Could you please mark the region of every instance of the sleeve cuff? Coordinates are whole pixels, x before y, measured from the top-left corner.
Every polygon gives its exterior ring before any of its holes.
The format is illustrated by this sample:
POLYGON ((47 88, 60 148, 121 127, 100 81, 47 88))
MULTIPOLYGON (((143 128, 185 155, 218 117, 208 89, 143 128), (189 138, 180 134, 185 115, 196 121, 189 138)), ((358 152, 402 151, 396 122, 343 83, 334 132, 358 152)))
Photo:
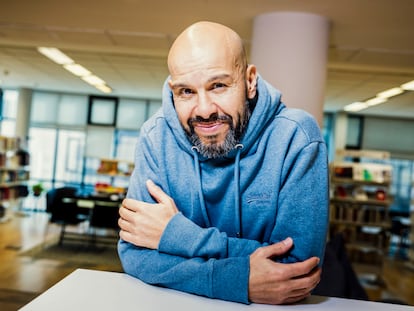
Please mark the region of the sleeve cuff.
POLYGON ((161 237, 158 248, 159 251, 166 253, 183 257, 191 258, 193 255, 191 250, 194 242, 194 239, 202 229, 194 223, 188 219, 180 213, 177 213, 170 221, 164 231, 161 237))
POLYGON ((217 260, 214 262, 213 277, 213 282, 212 286, 213 290, 213 296, 220 299, 248 304, 250 304, 248 297, 249 267, 249 256, 245 257, 235 257, 224 260, 217 260))

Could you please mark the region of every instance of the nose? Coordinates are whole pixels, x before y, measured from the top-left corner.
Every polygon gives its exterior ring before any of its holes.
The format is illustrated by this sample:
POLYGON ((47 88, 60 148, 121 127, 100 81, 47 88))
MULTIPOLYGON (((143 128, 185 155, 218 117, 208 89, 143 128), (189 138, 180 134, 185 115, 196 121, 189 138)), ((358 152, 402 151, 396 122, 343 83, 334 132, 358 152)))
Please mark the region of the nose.
POLYGON ((198 95, 198 100, 196 110, 195 112, 197 116, 207 119, 213 114, 217 113, 217 106, 216 104, 211 98, 207 92, 199 92, 198 95))

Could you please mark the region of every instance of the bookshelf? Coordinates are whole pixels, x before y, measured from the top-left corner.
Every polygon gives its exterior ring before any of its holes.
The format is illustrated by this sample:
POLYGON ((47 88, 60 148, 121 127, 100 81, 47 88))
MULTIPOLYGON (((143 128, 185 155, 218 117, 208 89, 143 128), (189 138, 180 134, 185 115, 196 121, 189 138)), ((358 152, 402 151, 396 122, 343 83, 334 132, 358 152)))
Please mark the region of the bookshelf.
POLYGON ((409 235, 410 247, 408 251, 408 260, 407 266, 414 270, 414 221, 414 183, 413 181, 411 188, 411 197, 410 216, 410 228, 409 235))
POLYGON ((102 177, 107 180, 109 177, 109 182, 107 181, 99 182, 95 183, 95 192, 102 194, 116 194, 123 195, 126 193, 127 189, 126 185, 131 175, 134 168, 134 164, 130 162, 114 159, 107 159, 101 158, 99 166, 96 171, 97 175, 102 177), (122 180, 123 182, 118 181, 122 180))
POLYGON ((9 209, 19 203, 19 199, 28 195, 27 182, 30 178, 30 174, 28 166, 30 159, 29 154, 21 148, 21 140, 17 137, 0 136, 0 222, 6 222, 9 218, 9 209))
POLYGON ((347 254, 355 270, 360 278, 368 277, 370 281, 374 280, 378 283, 382 283, 380 277, 384 259, 387 253, 389 242, 389 231, 391 224, 389 217, 389 208, 392 202, 390 191, 392 176, 392 167, 389 163, 390 154, 382 151, 364 150, 338 150, 335 159, 330 165, 330 235, 332 236, 338 233, 342 233, 346 243, 347 254))

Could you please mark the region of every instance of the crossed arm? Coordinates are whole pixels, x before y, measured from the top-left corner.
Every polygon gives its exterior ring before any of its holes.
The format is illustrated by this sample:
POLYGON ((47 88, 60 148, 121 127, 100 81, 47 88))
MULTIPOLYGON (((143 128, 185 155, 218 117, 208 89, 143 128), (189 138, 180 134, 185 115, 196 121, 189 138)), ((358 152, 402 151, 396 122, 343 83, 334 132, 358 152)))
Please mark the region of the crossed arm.
MULTIPOLYGON (((259 247, 249 257, 249 266, 248 295, 249 301, 258 303, 277 304, 292 303, 303 299, 308 296, 318 283, 320 278, 319 258, 313 257, 301 262, 285 264, 273 261, 272 258, 283 255, 293 247, 293 240, 287 237, 284 241, 267 246, 259 247)), ((157 250, 163 233, 169 222, 178 212, 174 200, 165 193, 151 181, 147 181, 147 187, 150 194, 158 203, 153 204, 130 199, 125 199, 119 211, 120 215, 119 223, 120 229, 120 239, 140 247, 157 250)))

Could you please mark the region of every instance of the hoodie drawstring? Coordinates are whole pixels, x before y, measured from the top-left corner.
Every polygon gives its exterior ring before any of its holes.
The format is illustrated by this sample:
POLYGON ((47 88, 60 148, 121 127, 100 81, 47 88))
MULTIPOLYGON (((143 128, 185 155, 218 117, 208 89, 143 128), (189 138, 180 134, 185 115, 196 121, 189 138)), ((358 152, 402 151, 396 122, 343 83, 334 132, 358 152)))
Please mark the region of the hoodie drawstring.
POLYGON ((204 200, 204 195, 203 195, 201 178, 200 167, 198 156, 197 151, 198 153, 198 148, 194 146, 192 147, 194 162, 194 168, 196 172, 196 177, 199 182, 198 183, 199 202, 203 216, 206 226, 206 227, 210 227, 211 225, 207 212, 204 200))
MULTIPOLYGON (((235 213, 236 237, 242 237, 242 213, 240 201, 240 162, 241 152, 244 146, 241 144, 239 144, 234 147, 237 151, 235 159, 234 174, 234 193, 235 213)), ((198 148, 194 146, 192 147, 194 162, 194 168, 196 172, 196 177, 199 182, 198 183, 199 201, 202 213, 206 226, 210 228, 211 224, 207 211, 205 204, 204 197, 202 189, 201 174, 201 170, 197 152, 198 152, 198 148)))
POLYGON ((242 213, 240 201, 240 159, 241 151, 244 146, 241 144, 237 144, 235 148, 237 149, 237 154, 236 154, 234 171, 235 193, 235 210, 236 222, 235 222, 238 227, 237 229, 236 227, 236 236, 240 238, 241 236, 242 238, 242 213))

